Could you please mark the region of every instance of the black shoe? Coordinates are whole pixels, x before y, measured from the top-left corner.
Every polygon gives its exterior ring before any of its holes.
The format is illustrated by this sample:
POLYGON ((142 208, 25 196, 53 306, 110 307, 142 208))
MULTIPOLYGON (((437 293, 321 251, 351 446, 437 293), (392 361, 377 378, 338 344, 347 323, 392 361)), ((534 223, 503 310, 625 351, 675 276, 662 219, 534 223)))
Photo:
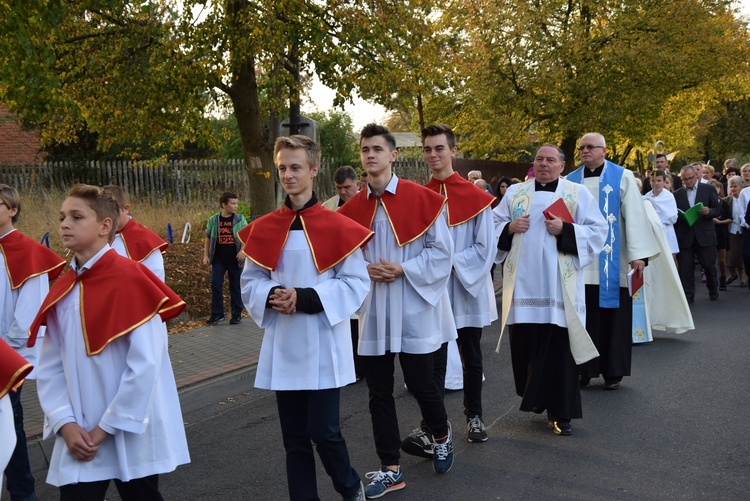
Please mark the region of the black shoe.
POLYGON ((401 450, 408 454, 420 457, 431 459, 434 457, 434 447, 435 443, 432 435, 426 427, 421 427, 412 431, 410 435, 403 440, 401 444, 401 450))
POLYGON ((727 279, 726 280, 726 285, 733 283, 736 279, 737 281, 738 275, 734 275, 736 276, 731 276, 727 279))
POLYGON ((619 388, 622 378, 605 378, 605 382, 604 387, 605 390, 615 390, 619 388))
POLYGON ((235 325, 240 324, 242 320, 241 317, 242 316, 233 316, 230 321, 230 325, 235 325))
POLYGON ((716 294, 710 294, 709 297, 711 301, 715 301, 719 299, 719 297, 718 293, 714 293, 716 294))
POLYGON ((561 420, 557 420, 555 421, 548 421, 548 427, 552 430, 554 434, 562 436, 568 436, 572 435, 572 428, 570 422, 561 420))
POLYGON ((728 282, 726 279, 727 278, 723 276, 721 277, 720 278, 719 291, 726 291, 728 282))
POLYGON ((226 317, 224 316, 220 316, 222 317, 211 317, 206 321, 206 325, 214 326, 221 322, 226 321, 226 317))
POLYGON ((693 304, 695 302, 694 298, 687 298, 688 305, 689 304, 693 304))
POLYGON ((585 387, 589 385, 591 379, 592 378, 581 375, 579 375, 579 387, 585 387))

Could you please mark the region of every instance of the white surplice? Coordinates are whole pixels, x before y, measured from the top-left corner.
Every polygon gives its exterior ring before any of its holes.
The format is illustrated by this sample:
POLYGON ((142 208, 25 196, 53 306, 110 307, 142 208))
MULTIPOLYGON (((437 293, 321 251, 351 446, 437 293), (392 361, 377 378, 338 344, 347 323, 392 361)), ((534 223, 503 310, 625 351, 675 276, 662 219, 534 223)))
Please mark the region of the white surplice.
MULTIPOLYGON (((555 199, 562 197, 565 180, 560 179, 556 192, 535 192, 529 210, 529 227, 523 236, 518 258, 516 279, 507 320, 507 324, 529 323, 534 324, 551 324, 568 328, 566 317, 556 238, 547 231, 544 221, 543 210, 550 206, 555 199)), ((577 256, 573 256, 573 264, 578 271, 597 260, 606 237, 607 227, 596 201, 587 190, 579 189, 576 209, 573 215, 577 256)), ((498 206, 494 210, 497 233, 501 235, 505 226, 511 222, 511 207, 515 191, 524 184, 517 184, 510 187, 498 206)), ((575 311, 581 322, 585 324, 585 286, 583 273, 576 273, 576 296, 573 300, 575 311)), ((502 262, 509 252, 498 250, 497 261, 502 262)))
MULTIPOLYGON (((154 249, 147 257, 140 262, 156 275, 163 282, 165 282, 165 269, 163 255, 160 249, 154 249)), ((111 247, 116 250, 116 252, 122 256, 129 258, 124 242, 118 232, 111 244, 111 247)))
POLYGON ((679 254, 679 248, 675 231, 674 226, 678 219, 678 215, 676 202, 672 193, 665 189, 659 195, 655 195, 653 191, 649 191, 645 196, 652 204, 660 219, 669 248, 672 254, 679 254))
MULTIPOLYGON (((14 451, 17 439, 15 429, 13 412, 9 395, 7 394, 0 398, 0 471, 4 471, 14 451)), ((0 481, 0 490, 2 487, 2 481, 0 481)), ((4 474, 0 479, 4 478, 4 474)))
POLYGON ((269 271, 246 258, 241 278, 241 291, 244 304, 256 324, 265 330, 256 373, 255 386, 262 389, 275 390, 313 390, 339 388, 356 380, 349 318, 361 305, 368 291, 370 282, 362 252, 358 249, 337 265, 319 275, 315 267, 309 245, 303 230, 290 231, 275 271, 269 271), (276 286, 287 287, 315 288, 324 310, 316 314, 297 312, 292 315, 281 314, 266 306, 269 291, 276 286))
MULTIPOLYGON (((99 354, 88 357, 82 330, 80 304, 80 286, 77 282, 71 291, 49 310, 47 317, 47 332, 42 342, 37 387, 40 403, 45 415, 43 437, 56 436, 46 481, 54 486, 111 479, 129 480, 172 471, 179 465, 190 461, 178 395, 168 352, 166 326, 158 314, 129 333, 114 340, 99 354), (62 426, 73 421, 88 431, 98 425, 111 435, 101 444, 93 461, 78 461, 71 456, 59 431, 62 426)), ((106 246, 85 264, 90 268, 111 247, 106 246)), ((113 305, 113 314, 128 305, 113 305)))
MULTIPOLYGON (((379 201, 371 229, 376 234, 364 248, 364 258, 369 263, 380 263, 380 259, 401 264, 405 275, 390 283, 373 283, 361 309, 359 318, 360 334, 359 355, 382 355, 389 351, 393 353, 427 354, 436 351, 443 343, 456 339, 456 328, 447 289, 452 267, 453 244, 444 213, 419 237, 403 246, 399 246, 382 205, 379 201)), ((397 193, 398 179, 394 174, 385 190, 397 193)), ((367 196, 373 196, 368 187, 367 196)))
MULTIPOLYGON (((25 379, 36 379, 38 360, 41 343, 37 343, 34 347, 28 348, 26 345, 29 338, 28 331, 41 305, 49 290, 49 281, 46 273, 26 280, 20 288, 12 289, 6 266, 6 261, 0 257, 0 334, 5 342, 36 368, 25 379)), ((42 337, 46 329, 41 326, 38 336, 42 337)))
MULTIPOLYGON (((449 227, 450 232, 455 248, 453 256, 453 268, 448 285, 449 296, 457 328, 470 327, 483 327, 489 325, 498 318, 496 302, 490 272, 496 251, 497 241, 491 208, 488 207, 475 217, 461 224, 449 227)), ((459 351, 455 342, 449 342, 448 355, 444 388, 452 390, 463 389, 463 370, 459 351)))
MULTIPOLYGON (((651 231, 643 231, 647 226, 646 217, 641 195, 636 184, 632 171, 624 169, 620 184, 619 234, 617 238, 620 247, 620 287, 627 287, 627 274, 630 269, 629 263, 634 260, 655 257, 659 252, 659 248, 651 231)), ((599 268, 599 260, 597 259, 588 265, 584 270, 585 284, 600 285, 599 268)), ((600 193, 599 176, 595 177, 583 177, 583 183, 596 200, 598 206, 600 193)))

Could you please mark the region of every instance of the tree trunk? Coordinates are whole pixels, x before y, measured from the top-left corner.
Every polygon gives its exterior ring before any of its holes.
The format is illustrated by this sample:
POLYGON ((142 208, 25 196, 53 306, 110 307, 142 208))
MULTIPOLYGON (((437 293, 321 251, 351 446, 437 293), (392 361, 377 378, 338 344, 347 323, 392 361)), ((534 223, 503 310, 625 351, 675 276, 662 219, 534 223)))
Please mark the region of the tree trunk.
POLYGON ((564 151, 566 159, 566 167, 563 174, 567 174, 573 171, 577 167, 575 155, 576 151, 577 137, 571 133, 567 133, 565 137, 559 147, 564 151))
POLYGON ((274 189, 274 168, 271 142, 264 127, 258 94, 258 88, 255 73, 254 59, 253 55, 248 55, 245 61, 234 74, 233 84, 229 93, 237 121, 245 157, 245 164, 249 179, 249 202, 254 216, 266 214, 276 208, 274 189))

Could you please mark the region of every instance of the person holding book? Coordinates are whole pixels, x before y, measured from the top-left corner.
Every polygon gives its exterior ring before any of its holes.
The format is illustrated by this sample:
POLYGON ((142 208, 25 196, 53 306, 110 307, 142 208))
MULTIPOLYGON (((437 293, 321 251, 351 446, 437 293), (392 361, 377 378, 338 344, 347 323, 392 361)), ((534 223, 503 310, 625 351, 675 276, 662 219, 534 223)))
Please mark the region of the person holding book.
POLYGON ((693 164, 682 167, 680 174, 683 186, 674 193, 678 209, 686 213, 698 204, 702 204, 703 208, 699 209, 697 219, 691 224, 690 219, 680 218, 675 226, 680 252, 678 256, 678 270, 684 293, 689 303, 693 303, 695 296, 695 259, 696 255, 706 275, 706 285, 708 289, 710 300, 718 300, 719 294, 719 282, 717 276, 717 241, 714 225, 714 218, 718 218, 721 214, 721 209, 717 192, 713 186, 699 182, 699 176, 693 164))
POLYGON ((508 325, 513 374, 517 394, 522 397, 520 411, 540 413, 547 410, 548 427, 557 435, 572 435, 571 419, 583 417, 577 366, 597 357, 598 353, 585 328, 586 298, 583 269, 596 259, 604 245, 608 227, 595 199, 584 186, 559 178, 566 163, 564 152, 555 145, 545 144, 536 151, 534 162, 535 178, 510 187, 494 212, 496 228, 499 235, 497 262, 503 262, 502 332, 508 325))

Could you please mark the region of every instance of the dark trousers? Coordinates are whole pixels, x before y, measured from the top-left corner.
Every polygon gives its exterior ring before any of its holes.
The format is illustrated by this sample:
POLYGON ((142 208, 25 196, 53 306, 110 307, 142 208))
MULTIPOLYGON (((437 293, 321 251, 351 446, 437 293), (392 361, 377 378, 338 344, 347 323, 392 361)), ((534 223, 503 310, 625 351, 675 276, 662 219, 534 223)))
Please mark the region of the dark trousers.
MULTIPOLYGON (((369 391, 369 405, 377 454, 383 465, 399 465, 401 442, 394 398, 394 369, 395 353, 387 352, 380 356, 363 356, 362 360, 369 391)), ((434 378, 433 354, 410 354, 401 352, 399 358, 406 385, 415 397, 419 405, 423 419, 435 437, 447 436, 448 430, 447 416, 442 397, 434 378)))
POLYGON ((340 392, 338 388, 321 390, 277 391, 276 396, 283 441, 286 453, 286 464, 289 495, 291 501, 299 501, 318 500, 315 462, 312 443, 315 443, 316 449, 326 471, 331 478, 335 490, 344 497, 355 496, 360 484, 360 478, 351 465, 346 444, 341 432, 339 419, 340 399, 340 392))
POLYGON ((362 366, 361 357, 358 353, 359 332, 358 323, 358 319, 350 319, 350 325, 355 371, 356 376, 358 380, 364 377, 364 370, 362 366))
MULTIPOLYGON (((750 272, 750 230, 743 228, 742 231, 742 252, 744 267, 746 274, 750 272)), ((750 278, 748 281, 748 287, 750 287, 750 278)))
POLYGON ((630 375, 631 371, 632 343, 632 299, 629 295, 627 288, 619 288, 619 308, 599 308, 599 285, 585 285, 586 307, 586 329, 599 352, 600 356, 580 366, 580 374, 586 377, 595 378, 601 374, 605 379, 615 379, 630 375))
MULTIPOLYGON (((115 479, 114 482, 122 501, 163 501, 163 498, 158 489, 158 475, 154 475, 125 482, 115 479)), ((111 480, 104 480, 93 482, 84 482, 66 485, 60 487, 60 501, 103 501, 111 480)))
POLYGON ((233 318, 240 318, 243 307, 240 288, 240 281, 241 269, 237 261, 233 260, 228 263, 224 263, 220 259, 215 258, 212 264, 211 275, 211 314, 212 318, 220 318, 224 316, 223 285, 224 279, 224 275, 228 273, 231 304, 231 313, 233 318))
POLYGON ((718 296, 717 261, 717 250, 715 246, 703 247, 694 244, 693 246, 685 248, 681 248, 677 257, 679 277, 686 297, 689 301, 695 298, 695 258, 697 255, 698 260, 706 275, 706 284, 710 296, 714 297, 718 296))
MULTIPOLYGON (((457 330, 458 337, 456 341, 461 358, 463 373, 464 413, 467 417, 482 417, 482 388, 483 370, 481 346, 482 327, 466 327, 457 330)), ((447 342, 434 354, 434 378, 442 396, 445 392, 445 378, 447 363, 447 342)))
POLYGON ((24 420, 21 399, 22 386, 15 392, 9 392, 9 396, 13 411, 15 431, 17 440, 16 445, 8 465, 5 470, 5 474, 7 478, 7 489, 10 494, 11 501, 31 501, 36 500, 35 491, 35 480, 31 473, 27 448, 26 435, 24 429, 24 420))

